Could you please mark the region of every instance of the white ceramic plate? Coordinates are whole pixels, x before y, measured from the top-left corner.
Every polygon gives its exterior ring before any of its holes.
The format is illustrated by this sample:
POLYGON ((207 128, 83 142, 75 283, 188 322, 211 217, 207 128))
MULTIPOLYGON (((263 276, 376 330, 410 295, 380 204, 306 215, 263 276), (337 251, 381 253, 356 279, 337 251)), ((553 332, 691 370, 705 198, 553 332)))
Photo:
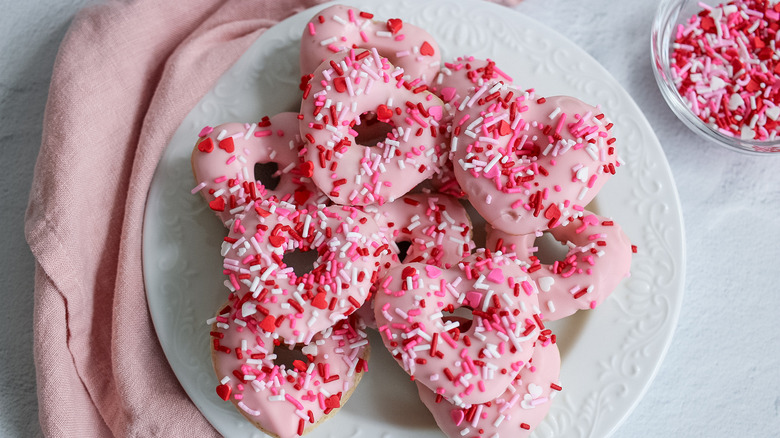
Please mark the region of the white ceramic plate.
MULTIPOLYGON (((598 195, 595 210, 616 220, 640 249, 634 258, 630 276, 596 312, 582 312, 554 325, 563 358, 561 380, 565 391, 555 401, 547 419, 536 431, 534 437, 600 437, 610 435, 639 401, 654 376, 670 343, 682 300, 684 269, 682 216, 676 189, 662 149, 642 113, 621 86, 591 57, 557 33, 510 9, 483 1, 395 1, 360 1, 361 8, 384 18, 398 17, 427 29, 439 42, 446 61, 462 54, 494 59, 523 88, 533 87, 542 95, 568 94, 603 107, 614 123, 620 154, 626 164, 598 195)), ((184 389, 213 426, 225 436, 263 436, 215 394, 216 381, 209 358, 209 327, 205 324, 225 298, 218 247, 225 231, 200 197, 189 194, 194 183, 189 162, 191 149, 202 126, 232 121, 256 121, 262 116, 298 109, 298 44, 303 26, 315 13, 311 9, 288 19, 264 33, 189 114, 175 134, 158 166, 149 194, 144 225, 144 268, 149 307, 164 352, 184 389)), ((374 337, 370 371, 340 414, 311 433, 310 437, 443 437, 429 414, 416 397, 416 388, 374 337)))

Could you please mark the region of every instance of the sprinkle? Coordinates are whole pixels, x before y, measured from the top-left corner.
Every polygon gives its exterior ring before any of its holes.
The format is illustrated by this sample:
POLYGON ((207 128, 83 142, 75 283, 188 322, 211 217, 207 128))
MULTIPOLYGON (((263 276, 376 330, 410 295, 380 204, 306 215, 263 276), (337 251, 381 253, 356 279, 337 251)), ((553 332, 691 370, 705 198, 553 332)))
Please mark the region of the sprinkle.
POLYGON ((776 138, 779 129, 775 119, 758 108, 776 108, 780 95, 780 87, 773 86, 780 78, 780 62, 774 48, 780 14, 763 0, 735 0, 729 3, 711 7, 698 3, 702 10, 678 27, 672 47, 670 64, 673 81, 681 96, 687 101, 692 112, 706 124, 725 135, 750 140, 768 140, 776 138))

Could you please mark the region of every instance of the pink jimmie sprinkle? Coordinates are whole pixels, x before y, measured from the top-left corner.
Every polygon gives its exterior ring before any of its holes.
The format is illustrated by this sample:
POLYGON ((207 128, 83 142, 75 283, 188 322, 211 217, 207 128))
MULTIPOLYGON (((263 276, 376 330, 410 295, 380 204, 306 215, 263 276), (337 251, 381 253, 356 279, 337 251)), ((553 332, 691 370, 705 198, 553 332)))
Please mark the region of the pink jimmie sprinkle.
POLYGON ((198 135, 198 137, 204 137, 208 135, 212 132, 213 132, 213 127, 209 126, 205 126, 200 132, 198 135))
POLYGON ((678 28, 674 42, 671 62, 672 76, 679 93, 688 101, 691 109, 702 121, 726 135, 747 140, 770 140, 776 138, 779 128, 777 120, 780 116, 780 85, 780 62, 776 59, 774 46, 776 41, 780 15, 780 4, 774 5, 762 0, 735 0, 728 3, 704 9, 678 28))

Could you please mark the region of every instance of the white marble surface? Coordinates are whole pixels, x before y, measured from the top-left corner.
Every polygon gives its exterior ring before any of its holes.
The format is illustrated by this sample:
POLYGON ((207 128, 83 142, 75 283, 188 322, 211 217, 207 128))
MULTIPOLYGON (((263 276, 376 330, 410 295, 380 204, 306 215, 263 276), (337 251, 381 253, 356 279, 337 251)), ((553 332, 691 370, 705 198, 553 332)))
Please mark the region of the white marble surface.
MULTIPOLYGON (((675 338, 652 386, 633 412, 615 434, 616 438, 674 436, 697 437, 774 437, 780 434, 780 289, 776 281, 780 268, 780 157, 749 157, 705 143, 684 127, 666 106, 654 83, 649 56, 649 32, 657 2, 644 0, 526 0, 516 9, 558 30, 592 55, 625 87, 646 114, 666 152, 678 186, 686 225, 687 271, 685 298, 675 338)), ((49 79, 57 48, 75 11, 98 0, 46 0, 24 1, 0 0, 0 118, 4 125, 0 163, 0 218, 4 230, 0 251, 0 294, 3 310, 0 325, 0 437, 26 437, 39 435, 32 350, 33 260, 23 238, 23 217, 40 140, 41 126, 49 79)))

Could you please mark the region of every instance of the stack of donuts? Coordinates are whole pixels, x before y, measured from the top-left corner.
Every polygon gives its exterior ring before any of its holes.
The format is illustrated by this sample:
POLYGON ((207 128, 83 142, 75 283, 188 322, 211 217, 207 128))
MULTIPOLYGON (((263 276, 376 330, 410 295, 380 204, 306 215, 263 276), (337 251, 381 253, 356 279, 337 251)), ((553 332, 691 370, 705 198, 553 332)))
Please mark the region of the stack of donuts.
POLYGON ((443 62, 437 42, 426 32, 399 19, 378 20, 372 14, 336 4, 317 13, 303 29, 300 54, 301 78, 300 110, 246 123, 229 123, 203 129, 193 150, 192 164, 198 191, 228 230, 221 243, 226 301, 209 322, 217 396, 233 403, 241 414, 268 435, 286 438, 305 434, 343 407, 368 368, 368 330, 378 330, 385 348, 418 386, 419 396, 449 437, 524 437, 541 422, 559 390, 560 359, 555 336, 544 324, 599 305, 629 272, 632 246, 616 222, 585 210, 587 205, 620 166, 611 124, 600 109, 568 96, 542 97, 513 85, 511 77, 492 61, 466 57, 443 62), (537 257, 536 239, 546 231, 569 248, 565 257, 546 265, 537 257), (469 204, 487 224, 487 239, 482 248, 473 242, 469 204))

